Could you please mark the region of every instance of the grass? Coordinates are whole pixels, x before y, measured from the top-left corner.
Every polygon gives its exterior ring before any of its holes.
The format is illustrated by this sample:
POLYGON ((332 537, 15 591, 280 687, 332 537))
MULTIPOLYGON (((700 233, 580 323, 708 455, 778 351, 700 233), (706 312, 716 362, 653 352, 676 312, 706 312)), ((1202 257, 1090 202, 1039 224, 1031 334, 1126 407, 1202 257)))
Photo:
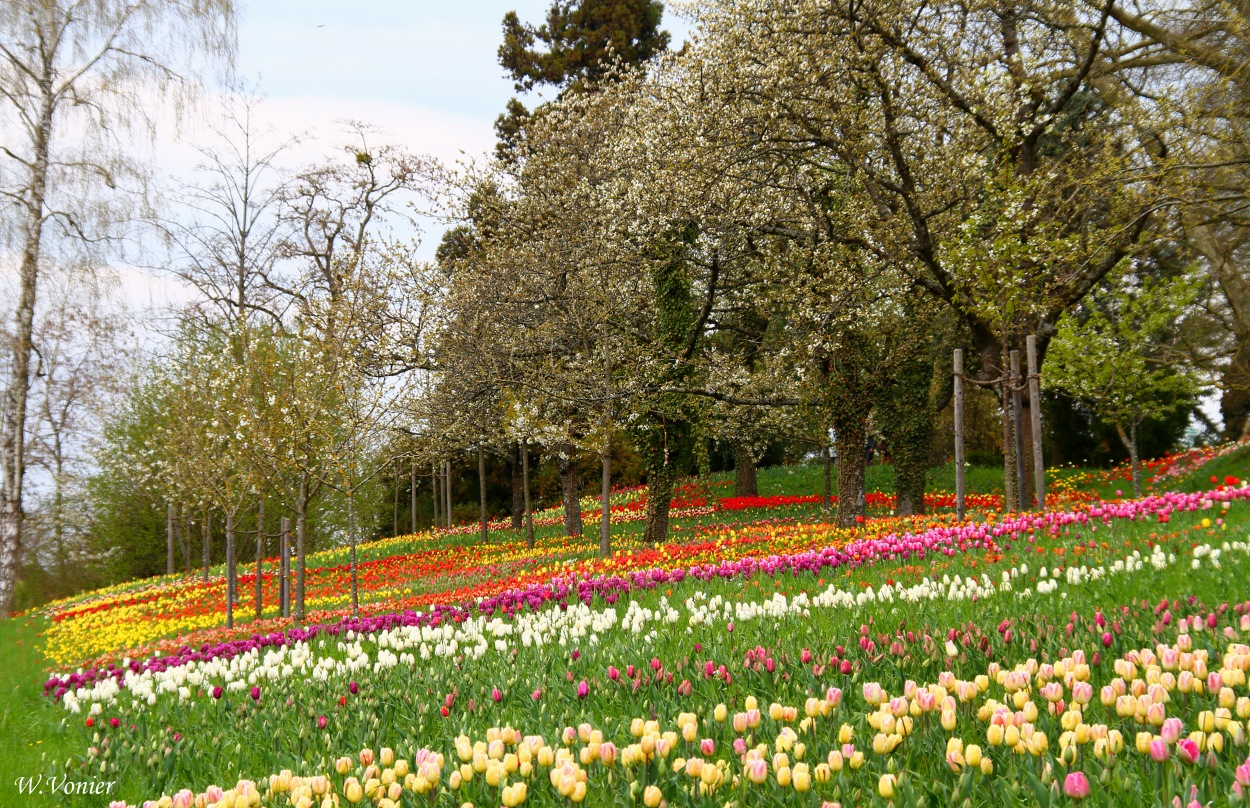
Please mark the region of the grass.
MULTIPOLYGON (((82 756, 82 729, 76 724, 71 727, 65 713, 42 696, 39 685, 49 664, 40 649, 40 634, 46 627, 46 620, 34 617, 0 621, 0 646, 7 651, 0 671, 0 771, 0 806, 61 805, 71 808, 108 804, 104 797, 47 795, 41 798, 17 793, 17 778, 66 771, 66 761, 82 756)), ((824 468, 819 464, 760 469, 759 488, 760 495, 807 495, 822 492, 824 468)), ((1250 447, 1210 462, 1197 472, 1164 483, 1168 489, 1191 491, 1209 487, 1211 477, 1246 476, 1250 458, 1250 447)), ((752 523, 779 516, 809 518, 800 511, 793 510, 724 512, 705 517, 677 519, 674 526, 686 531, 701 523, 752 523)), ((1002 469, 980 467, 968 469, 967 480, 969 493, 995 493, 1002 489, 1002 469)), ((1117 487, 1128 488, 1123 481, 1103 481, 1075 469, 1056 471, 1056 476, 1083 475, 1083 487, 1106 497, 1114 496, 1117 487)), ((870 491, 893 492, 893 468, 879 464, 868 467, 865 487, 870 491)), ((950 464, 929 470, 928 488, 933 491, 951 491, 954 487, 954 468, 950 464)), ((145 772, 125 769, 118 777, 120 789, 132 794, 141 793, 145 772)), ((1150 582, 1149 589, 1162 588, 1174 595, 1180 594, 1178 582, 1184 580, 1184 572, 1176 569, 1163 579, 1150 582)), ((476 534, 445 537, 438 542, 445 546, 464 546, 476 541, 476 534)), ((614 536, 640 533, 642 522, 614 525, 614 536)), ((592 551, 598 523, 589 520, 586 526, 588 551, 592 551)), ((733 490, 723 485, 713 488, 708 496, 728 496, 733 490)), ((539 535, 560 533, 559 525, 538 530, 539 535)), ((1149 527, 1132 525, 1117 529, 1127 534, 1149 527)), ((1221 584, 1233 588, 1228 570, 1221 574, 1221 584)), ((1245 521, 1239 514, 1233 525, 1239 536, 1245 521)), ((988 613, 1008 607, 990 603, 988 613)), ((812 506, 810 517, 819 517, 819 506, 812 506)), ((390 546, 389 552, 404 552, 402 547, 390 546)), ((723 482, 730 477, 722 473, 714 478, 723 482)))
MULTIPOLYGON (((18 794, 16 783, 19 777, 36 776, 48 770, 50 762, 65 760, 73 755, 82 755, 75 738, 70 738, 62 716, 50 708, 41 694, 39 684, 45 676, 47 661, 39 650, 40 634, 47 621, 37 618, 18 618, 0 621, 0 647, 5 649, 4 664, 0 666, 0 697, 4 701, 0 711, 0 734, 3 750, 0 754, 0 806, 19 806, 35 803, 36 797, 18 794)), ((50 799, 40 805, 60 805, 64 803, 50 799)))

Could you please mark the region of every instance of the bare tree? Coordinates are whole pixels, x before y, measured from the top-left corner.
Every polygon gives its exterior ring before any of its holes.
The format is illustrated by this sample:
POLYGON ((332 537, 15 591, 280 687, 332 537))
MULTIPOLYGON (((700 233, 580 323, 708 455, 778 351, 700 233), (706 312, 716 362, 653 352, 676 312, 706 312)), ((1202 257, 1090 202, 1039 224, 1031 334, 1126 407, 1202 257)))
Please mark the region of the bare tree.
POLYGON ((67 489, 72 487, 76 470, 99 430, 102 407, 121 389, 128 351, 123 311, 112 298, 111 280, 77 269, 53 273, 51 278, 53 303, 37 319, 34 337, 36 364, 31 394, 36 415, 30 431, 29 460, 49 474, 51 487, 50 511, 43 513, 46 531, 53 541, 53 561, 59 581, 64 581, 69 570, 65 507, 67 489))
POLYGON ((212 312, 205 315, 210 320, 215 313, 230 329, 256 312, 282 324, 285 313, 273 290, 262 282, 273 273, 288 232, 278 213, 284 188, 277 161, 297 139, 275 140, 272 129, 258 130, 256 120, 262 99, 241 89, 232 93, 221 125, 212 127, 215 143, 198 149, 201 158, 194 180, 185 183, 176 191, 190 218, 190 222, 171 221, 163 227, 174 251, 172 271, 195 288, 212 312))
MULTIPOLYGON (((291 302, 302 316, 309 316, 322 300, 332 304, 321 311, 331 311, 346 291, 370 240, 378 240, 379 232, 387 223, 415 225, 409 203, 434 191, 442 175, 433 159, 412 154, 399 146, 371 144, 372 130, 364 124, 350 121, 347 126, 354 140, 340 149, 345 158, 337 157, 299 172, 282 190, 281 220, 288 229, 279 246, 280 255, 292 260, 296 275, 290 276, 279 270, 265 272, 265 279, 273 290, 291 302)), ((326 335, 333 333, 333 319, 325 321, 326 335)))
POLYGON ((25 460, 38 285, 49 239, 59 236, 83 248, 105 244, 115 232, 108 224, 128 213, 110 206, 120 181, 127 176, 128 133, 152 126, 154 116, 144 112, 162 108, 161 95, 182 96, 195 85, 191 78, 204 64, 201 57, 229 56, 233 52, 235 4, 230 0, 11 0, 0 6, 0 122, 6 134, 0 153, 0 224, 18 252, 18 295, 12 315, 14 324, 0 413, 0 614, 11 609, 23 531, 25 460))

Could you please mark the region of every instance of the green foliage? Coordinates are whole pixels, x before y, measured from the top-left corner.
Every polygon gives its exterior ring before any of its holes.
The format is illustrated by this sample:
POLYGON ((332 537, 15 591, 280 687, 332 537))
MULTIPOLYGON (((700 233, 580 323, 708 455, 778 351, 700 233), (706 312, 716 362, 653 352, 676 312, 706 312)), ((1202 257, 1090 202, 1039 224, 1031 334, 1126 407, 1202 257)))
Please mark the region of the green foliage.
POLYGON ((1060 320, 1058 336, 1050 343, 1043 381, 1048 390, 1061 391, 1092 409, 1100 419, 1116 427, 1123 437, 1149 418, 1160 418, 1177 409, 1191 406, 1199 390, 1197 378, 1170 349, 1170 342, 1184 318, 1186 308, 1194 299, 1199 285, 1195 279, 1184 275, 1171 279, 1130 283, 1097 293, 1079 311, 1060 320))
MULTIPOLYGON (((606 78, 616 64, 639 65, 666 49, 669 41, 669 33, 659 30, 664 5, 651 0, 554 0, 543 25, 536 27, 521 22, 515 11, 509 12, 503 20, 504 40, 498 50, 499 62, 513 79, 516 91, 527 92, 542 84, 580 93, 606 78)), ((496 154, 502 162, 511 162, 525 143, 525 132, 532 116, 542 110, 529 111, 517 98, 512 98, 494 124, 497 137, 496 154)))

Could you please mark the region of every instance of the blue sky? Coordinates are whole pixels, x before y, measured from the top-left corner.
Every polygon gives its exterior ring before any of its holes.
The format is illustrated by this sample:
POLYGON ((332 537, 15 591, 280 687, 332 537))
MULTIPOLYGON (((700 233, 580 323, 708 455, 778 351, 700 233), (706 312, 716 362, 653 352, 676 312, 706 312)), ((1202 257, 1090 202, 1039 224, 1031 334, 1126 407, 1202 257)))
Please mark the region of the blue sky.
MULTIPOLYGON (((497 61, 502 17, 513 9, 527 22, 540 22, 550 0, 474 0, 444 3, 424 0, 253 0, 244 7, 239 29, 238 74, 251 80, 259 76, 259 89, 283 109, 293 102, 307 101, 309 114, 319 110, 331 117, 339 110, 373 110, 385 119, 374 122, 389 130, 392 123, 406 131, 392 131, 411 149, 445 155, 457 135, 465 137, 461 147, 471 154, 492 147, 492 122, 515 91, 497 61), (431 133, 410 129, 412 121, 422 114, 444 125, 442 132, 431 133)), ((681 21, 666 13, 666 25, 679 43, 686 29, 681 21)))
MULTIPOLYGON (((525 22, 540 23, 551 0, 469 0, 457 3, 414 0, 242 0, 236 76, 267 99, 258 114, 262 128, 270 128, 276 141, 297 134, 303 139, 284 156, 288 168, 316 163, 343 141, 341 120, 359 120, 381 131, 374 141, 401 145, 413 152, 433 155, 450 166, 492 152, 494 144, 493 122, 516 92, 497 61, 504 14, 515 9, 525 22)), ((170 176, 189 177, 200 158, 193 148, 210 138, 208 127, 220 112, 214 103, 206 103, 172 142, 166 141, 157 159, 170 176)), ((169 277, 130 269, 123 276, 124 293, 136 306, 176 305, 188 301, 191 292, 169 277)), ((426 220, 418 256, 431 259, 443 227, 426 220)), ((667 12, 664 25, 678 44, 686 37, 687 25, 667 12)))

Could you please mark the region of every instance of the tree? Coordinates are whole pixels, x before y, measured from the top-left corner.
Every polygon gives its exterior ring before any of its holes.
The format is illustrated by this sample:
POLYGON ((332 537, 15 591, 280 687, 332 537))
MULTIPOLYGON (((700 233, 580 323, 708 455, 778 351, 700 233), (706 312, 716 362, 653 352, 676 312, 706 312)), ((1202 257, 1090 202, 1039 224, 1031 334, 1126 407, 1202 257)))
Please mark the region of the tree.
POLYGON ((35 313, 49 240, 56 239, 80 249, 98 248, 116 234, 111 224, 130 213, 113 207, 117 201, 134 202, 116 190, 133 172, 127 161, 126 133, 143 128, 151 94, 180 97, 193 88, 192 71, 201 66, 198 56, 229 56, 233 50, 233 0, 166 0, 114 0, 90 4, 71 0, 17 0, 0 6, 0 104, 10 130, 0 151, 0 195, 5 233, 13 234, 19 256, 19 291, 12 316, 15 322, 0 412, 0 613, 9 612, 22 540, 24 512, 25 442, 28 425, 35 313))
POLYGON ((1112 425, 1130 455, 1134 492, 1139 498, 1142 493, 1138 432, 1144 420, 1163 416, 1178 408, 1192 407, 1199 388, 1190 368, 1171 349, 1169 343, 1183 323, 1189 305, 1196 296, 1199 281, 1185 274, 1171 279, 1148 281, 1127 277, 1111 288, 1100 290, 1077 312, 1064 317, 1051 347, 1051 359, 1042 381, 1049 390, 1061 391, 1092 408, 1100 419, 1112 425))
POLYGON ((258 131, 254 118, 263 100, 238 89, 227 96, 227 108, 221 125, 212 127, 213 144, 197 148, 200 158, 194 181, 186 182, 175 192, 184 205, 187 221, 169 221, 162 227, 173 249, 172 272, 194 287, 210 310, 202 315, 206 321, 221 320, 231 330, 258 313, 281 325, 288 314, 274 291, 264 281, 275 273, 282 249, 288 243, 290 222, 278 217, 285 190, 276 162, 295 140, 274 141, 272 131, 258 131))
POLYGON ((88 456, 99 434, 106 405, 120 394, 127 373, 130 348, 126 343, 125 316, 112 296, 111 279, 103 272, 78 268, 48 272, 53 303, 41 311, 34 330, 35 382, 31 391, 35 417, 30 439, 31 460, 51 476, 52 494, 42 518, 53 545, 53 557, 58 585, 64 585, 69 576, 70 554, 80 554, 83 547, 70 548, 70 534, 75 533, 65 515, 67 494, 80 488, 88 456))
POLYGON ((370 242, 383 240, 387 224, 415 225, 413 204, 437 191, 443 183, 441 169, 432 158, 413 154, 392 144, 374 145, 372 129, 359 121, 346 124, 353 140, 340 148, 340 155, 302 170, 282 187, 279 218, 284 228, 284 237, 277 245, 278 255, 286 260, 275 271, 261 266, 266 284, 292 306, 299 317, 321 329, 325 339, 334 339, 336 302, 347 293, 370 242))
MULTIPOLYGON (((585 92, 609 77, 616 65, 639 66, 665 50, 670 36, 660 29, 664 6, 655 0, 553 0, 544 23, 538 27, 522 23, 515 11, 506 13, 503 22, 503 42, 498 50, 499 62, 511 77, 518 92, 527 92, 544 85, 559 88, 560 94, 585 92)), ((518 99, 512 98, 494 124, 498 138, 497 157, 509 163, 523 153, 527 126, 533 114, 518 99)))

